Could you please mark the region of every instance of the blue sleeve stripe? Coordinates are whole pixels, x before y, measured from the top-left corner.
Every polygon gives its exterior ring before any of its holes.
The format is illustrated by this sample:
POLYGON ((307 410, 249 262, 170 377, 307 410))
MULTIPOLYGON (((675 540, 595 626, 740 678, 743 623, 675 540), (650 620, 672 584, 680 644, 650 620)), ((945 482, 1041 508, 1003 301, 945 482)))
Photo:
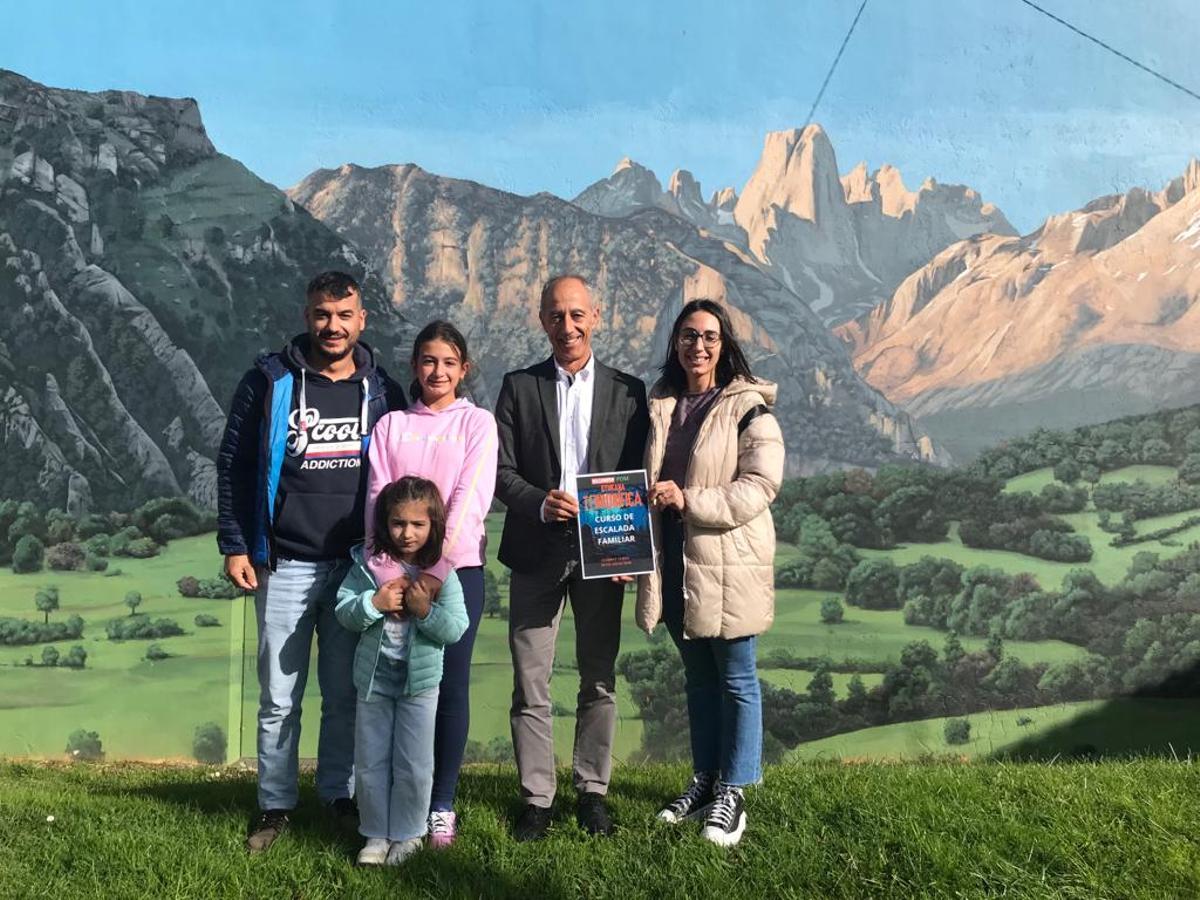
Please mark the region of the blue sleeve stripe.
POLYGON ((288 420, 291 408, 293 377, 290 372, 284 374, 274 385, 271 402, 270 431, 268 438, 267 482, 267 507, 266 512, 267 522, 273 522, 274 511, 288 432, 288 420))

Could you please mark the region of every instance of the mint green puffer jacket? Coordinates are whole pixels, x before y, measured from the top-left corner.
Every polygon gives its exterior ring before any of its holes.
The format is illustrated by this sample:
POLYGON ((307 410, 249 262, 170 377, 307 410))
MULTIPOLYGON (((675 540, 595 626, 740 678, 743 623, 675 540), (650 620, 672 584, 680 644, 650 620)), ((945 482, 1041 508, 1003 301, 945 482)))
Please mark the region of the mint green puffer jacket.
MULTIPOLYGON (((439 686, 442 677, 444 646, 458 641, 468 628, 468 618, 461 585, 455 572, 450 571, 424 620, 412 618, 408 631, 407 674, 404 694, 411 696, 439 686)), ((338 600, 335 612, 340 623, 349 630, 362 633, 356 650, 353 668, 353 678, 359 699, 367 699, 370 694, 382 644, 384 614, 374 607, 372 598, 378 586, 365 565, 364 549, 361 544, 351 550, 353 563, 338 591, 338 600)))

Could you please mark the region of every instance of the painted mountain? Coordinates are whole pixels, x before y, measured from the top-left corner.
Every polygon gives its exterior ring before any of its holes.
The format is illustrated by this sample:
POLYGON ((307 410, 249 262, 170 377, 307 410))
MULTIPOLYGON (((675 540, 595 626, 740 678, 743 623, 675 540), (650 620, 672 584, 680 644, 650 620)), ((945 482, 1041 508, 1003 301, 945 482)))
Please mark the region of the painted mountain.
POLYGON ((539 287, 551 273, 571 271, 588 277, 602 299, 602 326, 596 337, 604 360, 651 381, 655 376, 675 309, 696 296, 706 296, 726 302, 758 373, 781 384, 779 412, 789 451, 789 472, 799 474, 852 464, 873 465, 899 454, 909 458, 931 458, 936 452, 911 420, 856 377, 845 350, 806 304, 734 244, 710 235, 653 202, 619 219, 601 216, 549 195, 517 196, 473 183, 436 176, 410 164, 367 169, 346 164, 337 170, 319 170, 288 191, 291 198, 364 252, 390 288, 393 305, 411 322, 446 315, 463 328, 476 354, 481 381, 474 390, 492 400, 503 372, 544 358, 549 352, 536 318, 539 287))
POLYGON ((644 208, 660 208, 739 245, 767 271, 805 301, 828 324, 836 325, 868 310, 889 297, 901 281, 949 245, 981 233, 1016 235, 1003 213, 967 186, 939 184, 928 178, 917 191, 908 191, 898 170, 888 165, 871 174, 863 162, 841 178, 832 143, 819 125, 771 133, 766 138, 759 163, 739 195, 728 187, 714 193, 706 203, 695 178, 685 170, 675 170, 665 191, 652 171, 630 160, 622 160, 612 175, 586 188, 573 203, 598 214, 620 218, 644 208))
POLYGON ((1126 194, 1101 197, 1076 212, 1049 217, 1038 230, 1024 237, 984 235, 948 247, 906 280, 888 301, 838 332, 854 349, 855 365, 864 376, 896 403, 913 413, 960 459, 1002 438, 1042 426, 1065 427, 1196 402, 1200 384, 1200 162, 1193 159, 1186 172, 1157 193, 1135 189, 1126 194))
POLYGON ((184 493, 208 507, 215 503, 213 462, 233 387, 256 353, 301 329, 300 308, 305 280, 316 270, 337 265, 365 276, 367 304, 377 313, 372 330, 384 345, 397 345, 408 332, 353 249, 274 188, 216 150, 205 133, 195 101, 147 97, 125 92, 87 93, 46 88, 14 73, 0 70, 0 309, 6 326, 0 336, 0 443, 7 461, 0 475, 0 496, 71 508, 127 506, 147 497, 184 493))
POLYGON ((661 210, 643 210, 625 222, 597 216, 549 196, 523 198, 405 168, 316 174, 297 191, 327 225, 212 146, 194 102, 119 92, 90 93, 46 88, 15 73, 0 71, 0 307, 9 326, 0 337, 0 443, 9 462, 0 478, 0 495, 74 509, 124 507, 154 495, 183 493, 209 507, 214 503, 214 462, 232 387, 255 355, 299 330, 302 287, 312 273, 330 267, 347 268, 363 278, 370 322, 367 336, 389 362, 403 359, 413 332, 408 323, 450 313, 468 327, 482 362, 477 390, 484 403, 493 398, 500 373, 546 352, 534 318, 537 287, 550 271, 575 268, 595 279, 605 297, 608 358, 640 374, 652 375, 668 312, 697 292, 727 298, 764 374, 784 384, 782 414, 792 447, 792 472, 935 455, 923 432, 854 372, 844 348, 800 300, 733 245, 704 235, 688 220, 661 210))

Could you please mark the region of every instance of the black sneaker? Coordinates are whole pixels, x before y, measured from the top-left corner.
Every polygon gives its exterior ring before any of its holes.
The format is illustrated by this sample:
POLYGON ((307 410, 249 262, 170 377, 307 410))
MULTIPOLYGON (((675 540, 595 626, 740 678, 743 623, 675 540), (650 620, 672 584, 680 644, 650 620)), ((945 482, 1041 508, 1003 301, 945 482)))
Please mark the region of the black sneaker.
POLYGON ((527 804, 515 823, 514 830, 514 837, 517 841, 524 842, 544 839, 552 819, 552 812, 550 808, 545 808, 527 804))
POLYGON ((351 798, 343 797, 331 801, 325 804, 325 812, 330 822, 338 829, 353 834, 357 834, 359 823, 359 811, 355 801, 351 798))
POLYGON ((267 850, 272 844, 289 825, 290 810, 274 809, 276 810, 263 810, 250 824, 246 841, 247 850, 251 855, 267 850))
POLYGON ((594 792, 584 792, 579 795, 576 816, 579 824, 589 835, 609 836, 615 831, 615 825, 613 821, 604 796, 594 792))
POLYGON ((673 824, 698 818, 706 814, 715 799, 716 776, 709 772, 694 773, 692 780, 686 790, 657 814, 659 819, 673 824))
POLYGON ((701 836, 714 844, 725 847, 735 846, 740 840, 746 827, 747 819, 744 807, 744 796, 741 787, 719 784, 716 790, 716 799, 707 814, 701 836))

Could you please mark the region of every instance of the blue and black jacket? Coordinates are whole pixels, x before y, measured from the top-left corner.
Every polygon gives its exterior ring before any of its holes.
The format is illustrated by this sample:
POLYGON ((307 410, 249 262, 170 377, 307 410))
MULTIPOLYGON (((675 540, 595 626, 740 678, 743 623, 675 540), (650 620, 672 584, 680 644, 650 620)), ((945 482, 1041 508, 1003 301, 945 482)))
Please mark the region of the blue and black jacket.
MULTIPOLYGON (((292 339, 281 351, 261 355, 239 383, 235 391, 217 461, 218 511, 218 546, 223 555, 248 554, 254 563, 276 568, 276 552, 273 527, 280 505, 280 478, 286 452, 289 416, 298 401, 303 403, 304 360, 303 348, 307 346, 307 334, 292 339)), ((388 412, 407 407, 403 391, 376 362, 373 349, 361 341, 355 345, 356 379, 361 382, 364 425, 362 436, 364 464, 371 427, 388 412)))

